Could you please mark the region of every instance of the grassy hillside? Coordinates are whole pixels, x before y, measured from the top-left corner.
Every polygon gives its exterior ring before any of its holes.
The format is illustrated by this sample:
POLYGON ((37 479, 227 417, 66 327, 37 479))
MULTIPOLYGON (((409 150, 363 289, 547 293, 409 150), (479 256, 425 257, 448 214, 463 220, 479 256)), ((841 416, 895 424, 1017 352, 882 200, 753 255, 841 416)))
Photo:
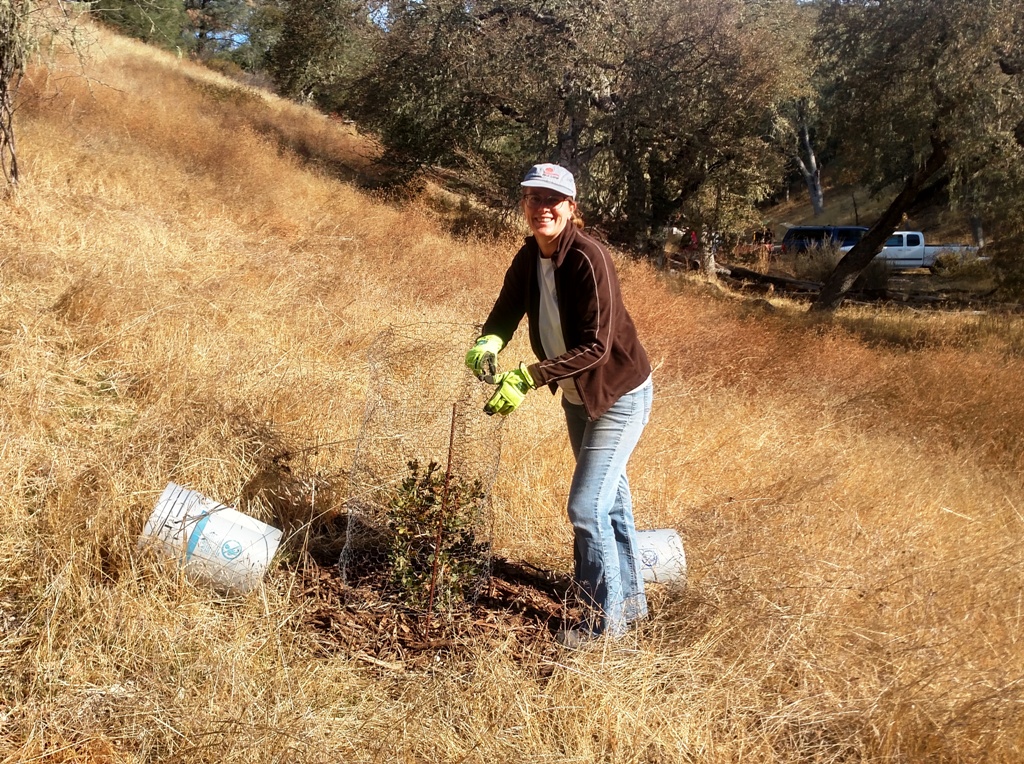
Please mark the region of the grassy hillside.
MULTIPOLYGON (((499 611, 485 630, 454 622, 453 639, 420 655, 377 660, 326 645, 308 617, 316 589, 304 589, 301 534, 288 535, 280 563, 252 596, 225 600, 135 551, 142 525, 169 479, 222 499, 247 495, 283 454, 331 442, 293 472, 296 487, 318 475, 327 505, 301 504, 316 524, 336 516, 363 420, 369 380, 367 357, 382 330, 395 325, 450 326, 450 349, 426 347, 401 359, 411 401, 463 380, 457 358, 490 306, 517 241, 453 240, 419 206, 388 206, 356 189, 351 178, 373 170, 350 129, 139 45, 97 31, 84 78, 67 59, 34 71, 22 90, 18 121, 24 181, 19 195, 0 204, 0 671, 0 762, 506 762, 821 762, 1020 761, 1024 750, 1024 484, 1024 334, 1016 317, 847 311, 824 323, 779 300, 771 311, 625 259, 620 264, 625 298, 655 365, 655 412, 630 466, 639 526, 680 530, 690 559, 689 586, 683 593, 652 587, 652 620, 626 641, 581 654, 559 653, 543 630, 524 630, 499 611)), ((555 397, 537 391, 502 427, 502 460, 493 495, 495 553, 559 571, 571 569, 570 529, 563 513, 572 461, 555 397)), ((302 527, 303 518, 257 496, 243 508, 283 528, 302 527)), ((519 337, 506 354, 527 360, 527 344, 519 337)))

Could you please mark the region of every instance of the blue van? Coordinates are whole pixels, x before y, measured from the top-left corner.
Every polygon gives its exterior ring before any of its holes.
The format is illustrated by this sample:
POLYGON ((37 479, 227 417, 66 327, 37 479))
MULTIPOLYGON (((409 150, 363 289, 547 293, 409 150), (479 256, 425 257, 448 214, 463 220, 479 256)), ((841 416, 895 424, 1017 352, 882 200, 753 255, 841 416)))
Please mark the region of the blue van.
POLYGON ((812 248, 825 246, 846 247, 852 247, 861 239, 869 228, 858 226, 794 226, 787 231, 782 241, 781 249, 784 254, 804 252, 812 248))

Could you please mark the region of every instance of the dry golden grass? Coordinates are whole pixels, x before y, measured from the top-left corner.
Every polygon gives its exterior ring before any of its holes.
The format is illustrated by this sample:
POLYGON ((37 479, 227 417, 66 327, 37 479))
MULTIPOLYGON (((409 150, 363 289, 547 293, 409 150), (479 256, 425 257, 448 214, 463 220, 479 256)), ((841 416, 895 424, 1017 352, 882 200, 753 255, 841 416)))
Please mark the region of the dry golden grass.
MULTIPOLYGON (((379 330, 396 323, 480 321, 489 307, 516 242, 452 241, 426 213, 380 205, 347 182, 371 170, 364 143, 347 129, 175 59, 98 31, 86 80, 38 68, 24 88, 18 123, 26 179, 17 198, 0 207, 0 659, 0 762, 594 761, 635 762, 1017 762, 1024 753, 1024 485, 1024 398, 1018 319, 849 310, 824 323, 779 300, 772 314, 691 281, 670 282, 642 263, 620 262, 625 296, 657 368, 655 413, 630 466, 639 523, 682 531, 691 566, 685 594, 652 589, 653 618, 632 641, 590 653, 562 656, 541 645, 518 645, 516 633, 438 657, 429 668, 370 664, 354 656, 325 654, 302 626, 285 568, 276 568, 258 593, 226 601, 135 552, 135 541, 164 484, 172 479, 223 500, 242 495, 265 474, 274 453, 326 441, 315 468, 339 476, 350 466, 366 393, 366 354, 379 330)), ((568 570, 570 533, 563 510, 571 459, 554 398, 536 392, 504 427, 504 455, 495 493, 495 544, 503 555, 568 570)), ((246 509, 293 528, 304 522, 253 501, 246 509)), ((519 337, 508 353, 527 357, 519 337)))

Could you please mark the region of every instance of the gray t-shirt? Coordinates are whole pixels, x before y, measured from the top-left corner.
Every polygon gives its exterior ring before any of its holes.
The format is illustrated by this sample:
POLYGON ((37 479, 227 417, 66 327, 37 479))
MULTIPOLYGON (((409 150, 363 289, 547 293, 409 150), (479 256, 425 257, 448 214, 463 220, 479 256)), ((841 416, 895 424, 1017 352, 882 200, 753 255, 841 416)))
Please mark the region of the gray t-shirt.
MULTIPOLYGON (((557 297, 552 259, 542 257, 538 257, 538 279, 540 286, 539 317, 539 334, 547 359, 564 354, 567 350, 562 332, 557 297)), ((563 379, 557 382, 567 402, 577 405, 583 404, 572 379, 563 379)))

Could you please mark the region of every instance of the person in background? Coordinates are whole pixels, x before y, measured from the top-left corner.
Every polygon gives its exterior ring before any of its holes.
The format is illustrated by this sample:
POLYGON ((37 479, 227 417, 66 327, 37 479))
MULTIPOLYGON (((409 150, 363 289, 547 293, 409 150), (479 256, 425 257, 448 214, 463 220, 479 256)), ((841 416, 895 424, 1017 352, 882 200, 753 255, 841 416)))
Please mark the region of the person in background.
POLYGON ((615 638, 624 634, 631 623, 648 615, 626 466, 650 415, 653 392, 650 362, 623 302, 614 265, 603 245, 583 232, 577 212, 575 180, 567 169, 550 163, 532 166, 522 182, 521 208, 531 232, 506 272, 502 288, 475 344, 466 355, 466 365, 479 377, 498 385, 484 411, 505 416, 515 411, 530 390, 543 385, 561 393, 569 440, 576 462, 568 499, 568 515, 574 530, 574 579, 586 615, 581 622, 558 632, 555 639, 566 648, 577 648, 603 634, 615 638), (497 355, 510 340, 525 314, 528 318, 529 340, 538 361, 497 375, 497 355))

